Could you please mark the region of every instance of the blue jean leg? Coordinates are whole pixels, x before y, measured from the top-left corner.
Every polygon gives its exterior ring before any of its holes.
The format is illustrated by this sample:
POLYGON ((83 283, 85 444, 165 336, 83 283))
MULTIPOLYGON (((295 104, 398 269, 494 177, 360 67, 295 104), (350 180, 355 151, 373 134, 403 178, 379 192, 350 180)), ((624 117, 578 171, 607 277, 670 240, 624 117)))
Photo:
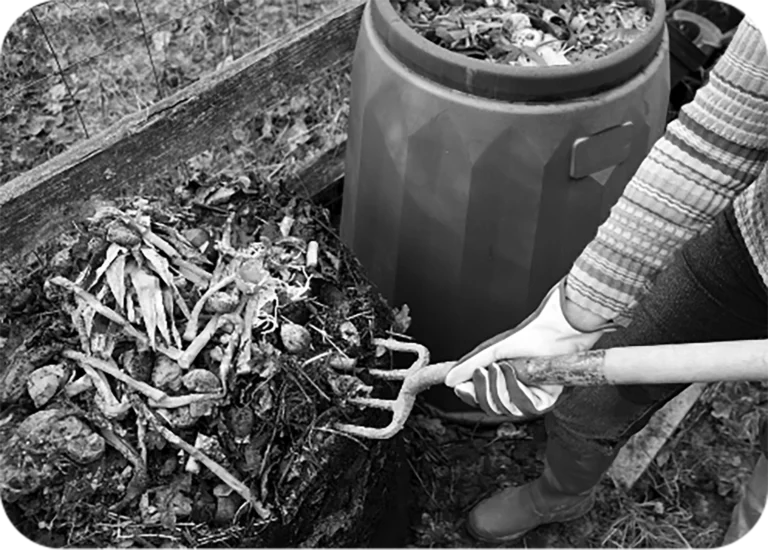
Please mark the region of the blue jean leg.
MULTIPOLYGON (((596 344, 595 349, 603 348, 764 338, 768 336, 768 295, 757 270, 748 253, 735 221, 733 211, 730 207, 720 215, 710 229, 687 243, 657 278, 652 289, 634 309, 632 323, 627 327, 606 335, 596 344)), ((625 442, 645 426, 655 412, 687 387, 683 385, 644 385, 630 386, 565 388, 555 408, 546 416, 548 436, 547 462, 557 477, 567 480, 570 491, 583 492, 595 485, 625 442)))

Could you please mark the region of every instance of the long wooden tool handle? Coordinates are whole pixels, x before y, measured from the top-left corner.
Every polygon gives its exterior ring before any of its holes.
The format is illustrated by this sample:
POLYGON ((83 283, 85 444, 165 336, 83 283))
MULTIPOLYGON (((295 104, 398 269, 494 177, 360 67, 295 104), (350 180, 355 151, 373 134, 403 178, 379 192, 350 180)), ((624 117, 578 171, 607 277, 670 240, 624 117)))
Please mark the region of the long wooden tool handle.
POLYGON ((621 384, 659 384, 731 381, 759 381, 768 380, 768 339, 725 342, 644 346, 589 351, 569 355, 512 359, 507 361, 514 368, 523 382, 530 384, 554 384, 572 386, 581 386, 621 384))

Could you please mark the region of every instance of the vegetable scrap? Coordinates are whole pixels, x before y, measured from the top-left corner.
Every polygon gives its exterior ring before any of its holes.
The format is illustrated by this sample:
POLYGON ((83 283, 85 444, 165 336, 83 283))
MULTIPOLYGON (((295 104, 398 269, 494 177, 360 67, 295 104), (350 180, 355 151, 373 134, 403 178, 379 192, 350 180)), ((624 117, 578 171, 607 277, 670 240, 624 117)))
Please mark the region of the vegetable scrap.
POLYGON ((95 213, 74 233, 61 236, 30 276, 9 278, 0 284, 4 307, 0 309, 0 328, 14 327, 0 345, 0 360, 9 359, 0 376, 0 433, 8 443, 0 451, 0 497, 50 529, 91 531, 111 517, 134 526, 136 535, 161 526, 168 537, 181 522, 254 532, 264 525, 288 521, 299 510, 307 485, 322 472, 327 446, 350 439, 333 428, 340 420, 361 422, 361 412, 347 401, 370 394, 372 388, 359 377, 367 366, 387 365, 388 357, 379 357, 372 340, 395 328, 394 313, 364 279, 358 265, 328 227, 326 211, 307 202, 231 202, 218 214, 175 203, 134 199, 96 204, 95 213), (22 301, 9 299, 19 281, 32 291, 22 301))
POLYGON ((650 21, 650 15, 647 9, 631 0, 547 0, 525 2, 516 0, 391 0, 392 4, 407 24, 426 39, 446 49, 469 57, 494 63, 525 67, 572 65, 592 61, 606 56, 632 43, 645 31, 650 21))

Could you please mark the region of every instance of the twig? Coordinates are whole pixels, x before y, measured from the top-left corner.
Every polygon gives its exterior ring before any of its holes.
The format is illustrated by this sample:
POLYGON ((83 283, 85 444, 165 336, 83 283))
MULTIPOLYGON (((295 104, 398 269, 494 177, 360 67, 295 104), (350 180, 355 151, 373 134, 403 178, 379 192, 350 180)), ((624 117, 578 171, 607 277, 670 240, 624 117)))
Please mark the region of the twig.
MULTIPOLYGON (((220 316, 215 314, 208 322, 203 330, 196 336, 193 335, 192 341, 186 350, 179 356, 178 362, 182 369, 187 370, 195 360, 200 353, 213 337, 216 331, 219 328, 220 316)), ((196 315, 193 312, 193 319, 195 319, 194 326, 191 321, 189 327, 196 326, 196 315)), ((185 332, 185 338, 187 336, 185 332)))
POLYGON ((149 408, 137 398, 132 400, 138 414, 142 415, 160 435, 173 445, 179 448, 207 467, 211 472, 235 491, 253 506, 258 515, 263 519, 269 519, 271 515, 270 511, 258 501, 247 486, 228 471, 200 450, 185 441, 163 425, 149 408))
POLYGON ((72 350, 63 350, 62 355, 66 358, 78 362, 81 366, 94 368, 107 373, 148 397, 156 401, 160 401, 169 397, 166 393, 143 382, 136 380, 116 367, 106 361, 72 350))
MULTIPOLYGON (((148 398, 150 406, 157 408, 179 408, 194 403, 217 400, 224 396, 220 393, 197 393, 179 396, 170 396, 161 390, 133 378, 109 362, 72 350, 63 350, 62 355, 66 358, 78 362, 89 375, 94 368, 111 375, 148 398)), ((92 375, 93 382, 108 402, 114 400, 118 404, 107 384, 106 387, 101 377, 92 375)))
POLYGON ((353 441, 362 447, 367 451, 370 451, 369 447, 364 444, 360 439, 350 434, 341 431, 326 427, 315 427, 311 429, 314 431, 320 431, 330 433, 334 435, 342 436, 347 438, 353 441))
MULTIPOLYGON (((143 493, 147 485, 149 478, 146 465, 146 457, 141 455, 127 442, 113 431, 106 427, 101 427, 100 432, 105 441, 111 445, 127 459, 134 467, 134 473, 126 489, 126 493, 122 499, 109 507, 110 511, 118 512, 143 493)), ((142 434, 139 434, 139 442, 143 443, 142 434)))
POLYGON ((94 387, 92 380, 89 376, 86 375, 70 382, 65 386, 64 390, 67 396, 71 398, 91 389, 94 387))
POLYGON ((211 278, 211 274, 189 261, 176 257, 169 260, 178 270, 181 275, 196 286, 206 287, 211 278))
POLYGON ((243 329, 240 340, 240 344, 241 352, 238 354, 236 372, 240 374, 245 374, 250 372, 252 329, 254 320, 258 306, 258 292, 247 294, 245 309, 243 317, 243 329))
POLYGON ((198 327, 199 317, 206 302, 212 295, 236 281, 237 274, 232 274, 222 279, 209 288, 198 301, 195 305, 193 309, 185 331, 183 335, 183 339, 190 341, 196 338, 195 335, 198 327))

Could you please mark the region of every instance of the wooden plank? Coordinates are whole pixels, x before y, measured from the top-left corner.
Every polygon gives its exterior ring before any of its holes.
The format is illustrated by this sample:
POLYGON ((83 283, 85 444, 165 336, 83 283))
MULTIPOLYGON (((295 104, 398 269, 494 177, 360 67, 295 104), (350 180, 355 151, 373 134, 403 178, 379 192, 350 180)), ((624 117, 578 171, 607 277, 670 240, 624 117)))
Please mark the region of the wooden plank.
POLYGON ((345 5, 304 26, 301 30, 249 54, 147 109, 126 117, 100 134, 77 144, 64 153, 12 180, 0 188, 0 258, 6 260, 39 244, 81 214, 82 204, 94 195, 107 198, 137 187, 140 183, 178 165, 182 161, 213 147, 234 125, 282 99, 294 89, 312 82, 330 70, 348 66, 354 49, 365 0, 348 0, 345 5))
POLYGON ((344 176, 344 165, 346 146, 346 139, 342 142, 324 151, 309 165, 305 169, 300 171, 298 176, 284 183, 284 188, 288 193, 307 198, 317 197, 323 194, 336 181, 344 176))
POLYGON ((617 486, 629 490, 651 464, 663 446, 672 435, 701 395, 707 384, 693 384, 659 410, 651 419, 643 430, 634 435, 621 450, 608 472, 609 476, 617 486))

